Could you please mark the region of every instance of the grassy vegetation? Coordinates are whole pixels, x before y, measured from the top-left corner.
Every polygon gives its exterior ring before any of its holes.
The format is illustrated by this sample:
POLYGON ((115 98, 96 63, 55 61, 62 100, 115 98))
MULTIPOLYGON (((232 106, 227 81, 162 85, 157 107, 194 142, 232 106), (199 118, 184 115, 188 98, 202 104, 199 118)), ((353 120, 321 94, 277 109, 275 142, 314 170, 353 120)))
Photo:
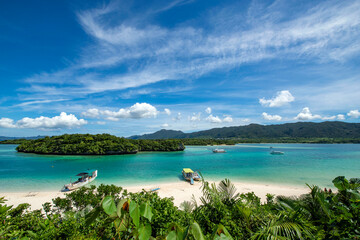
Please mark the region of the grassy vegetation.
POLYGON ((222 181, 218 186, 203 182, 202 187, 203 195, 198 203, 193 199, 182 203, 180 208, 174 206, 173 198, 161 198, 155 193, 151 192, 129 193, 121 188, 113 185, 105 185, 85 187, 66 195, 65 198, 57 198, 43 205, 43 210, 29 211, 29 204, 22 204, 14 208, 5 204, 5 199, 0 197, 0 239, 145 239, 284 239, 360 239, 360 179, 352 179, 348 180, 343 177, 338 177, 333 180, 333 184, 337 189, 336 193, 323 190, 316 186, 309 186, 309 193, 299 197, 288 197, 268 195, 266 203, 261 203, 259 198, 252 193, 238 194, 233 184, 228 180, 222 181))

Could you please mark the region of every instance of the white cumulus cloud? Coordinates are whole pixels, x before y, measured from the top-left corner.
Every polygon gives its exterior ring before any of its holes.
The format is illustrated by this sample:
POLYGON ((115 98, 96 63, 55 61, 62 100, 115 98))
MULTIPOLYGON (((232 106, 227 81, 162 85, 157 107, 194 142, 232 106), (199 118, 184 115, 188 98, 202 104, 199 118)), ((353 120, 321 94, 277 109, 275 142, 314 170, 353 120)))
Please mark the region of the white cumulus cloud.
POLYGON ((201 113, 195 114, 194 112, 192 116, 189 116, 189 120, 192 122, 200 121, 201 119, 201 113))
POLYGON ((115 112, 107 110, 101 112, 106 116, 112 118, 119 118, 117 119, 124 118, 133 118, 131 119, 149 118, 156 117, 158 113, 157 109, 153 106, 147 103, 137 103, 135 104, 129 108, 122 108, 115 112))
POLYGON ((264 113, 263 111, 262 116, 265 120, 272 120, 279 121, 283 118, 281 116, 277 115, 270 115, 265 112, 264 113))
POLYGON ((360 117, 360 113, 359 110, 351 110, 351 112, 350 110, 348 114, 347 112, 347 116, 351 117, 352 118, 356 118, 360 117))
POLYGON ((337 116, 331 116, 329 117, 322 117, 322 120, 335 120, 337 116))
POLYGON ((208 121, 212 123, 222 123, 222 121, 218 116, 214 116, 211 114, 205 119, 208 121))
POLYGON ((15 128, 16 126, 14 124, 14 120, 9 118, 1 118, 0 121, 0 127, 5 128, 15 128))
POLYGON ((167 108, 165 108, 164 111, 166 114, 170 116, 171 115, 171 111, 167 108))
POLYGON ((90 109, 85 112, 82 113, 82 115, 87 117, 96 118, 101 116, 104 117, 109 120, 116 121, 122 118, 140 119, 141 118, 155 118, 158 114, 159 113, 155 107, 147 103, 137 103, 128 108, 122 108, 117 111, 104 110, 100 110, 95 108, 90 109))
POLYGON ((205 110, 205 111, 207 114, 211 114, 212 110, 210 107, 207 107, 205 110))
POLYGON ((165 123, 161 125, 161 128, 168 128, 170 125, 167 123, 165 123))
POLYGON ((230 116, 225 116, 225 119, 224 117, 223 122, 229 123, 233 122, 233 118, 230 116))
POLYGON ((88 123, 83 119, 78 119, 74 114, 68 114, 64 112, 60 112, 62 113, 58 116, 52 117, 47 117, 41 116, 36 118, 32 118, 26 117, 20 120, 15 123, 13 119, 5 118, 0 118, 0 127, 7 128, 28 128, 49 129, 68 128, 79 127, 88 123))
POLYGON ((341 114, 338 114, 337 117, 338 120, 345 120, 345 115, 341 114))
POLYGON ((327 117, 323 117, 320 119, 325 120, 345 120, 345 115, 341 114, 337 114, 339 115, 335 115, 327 117))
POLYGON ((274 98, 267 100, 264 98, 259 99, 259 102, 262 106, 267 107, 279 107, 291 102, 295 100, 295 99, 291 93, 287 90, 282 90, 284 91, 277 92, 277 94, 274 98))
POLYGON ((37 118, 30 118, 26 117, 18 121, 17 120, 16 126, 19 128, 67 128, 78 127, 87 124, 87 121, 83 119, 78 119, 75 115, 71 114, 68 114, 64 112, 60 112, 62 113, 58 116, 52 117, 52 118, 41 116, 37 118))
POLYGON ((314 115, 311 113, 309 108, 308 107, 304 107, 306 108, 303 108, 301 112, 295 117, 295 120, 309 120, 320 119, 323 118, 319 115, 314 115))
POLYGON ((94 108, 90 108, 92 109, 88 109, 86 112, 82 112, 82 114, 81 115, 85 117, 94 118, 95 118, 99 117, 100 113, 99 109, 94 108))

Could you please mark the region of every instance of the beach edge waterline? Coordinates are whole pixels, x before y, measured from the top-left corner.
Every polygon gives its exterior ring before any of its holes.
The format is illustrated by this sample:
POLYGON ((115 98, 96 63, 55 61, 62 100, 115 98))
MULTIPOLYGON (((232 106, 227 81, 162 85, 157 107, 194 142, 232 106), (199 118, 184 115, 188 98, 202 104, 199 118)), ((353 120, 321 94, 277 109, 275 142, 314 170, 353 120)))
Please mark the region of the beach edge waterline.
MULTIPOLYGON (((175 206, 179 206, 184 201, 190 201, 193 195, 198 202, 202 195, 201 188, 201 182, 196 182, 195 185, 191 185, 187 182, 183 181, 177 181, 179 182, 152 184, 137 186, 121 186, 129 192, 141 192, 142 190, 151 191, 151 189, 160 188, 160 189, 156 191, 160 197, 173 197, 175 206)), ((273 194, 277 196, 281 195, 288 196, 299 196, 309 192, 309 188, 304 185, 304 187, 267 183, 251 183, 234 181, 233 183, 237 189, 237 192, 242 193, 254 192, 263 202, 266 201, 266 194, 273 194)), ((65 197, 66 193, 58 191, 23 191, 21 192, 0 192, 0 196, 4 197, 8 200, 5 204, 16 206, 22 203, 29 203, 32 210, 41 209, 43 204, 46 202, 52 202, 51 200, 57 197, 65 197)), ((213 183, 215 181, 209 181, 209 183, 213 183)), ((214 183, 218 183, 221 181, 217 181, 214 183)))

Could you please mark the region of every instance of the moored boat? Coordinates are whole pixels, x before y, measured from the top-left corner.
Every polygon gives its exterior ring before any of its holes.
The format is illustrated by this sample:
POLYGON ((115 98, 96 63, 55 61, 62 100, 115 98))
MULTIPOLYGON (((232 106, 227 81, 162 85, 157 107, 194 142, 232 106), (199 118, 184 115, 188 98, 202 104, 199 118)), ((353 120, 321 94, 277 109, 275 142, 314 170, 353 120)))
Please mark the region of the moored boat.
POLYGON ((223 149, 215 149, 214 148, 213 153, 224 153, 227 152, 223 149))
POLYGON ((197 181, 199 181, 201 178, 198 172, 195 171, 195 173, 192 169, 188 168, 184 168, 182 172, 184 179, 187 179, 185 180, 190 181, 191 184, 194 184, 194 180, 197 181))
POLYGON ((75 175, 78 177, 79 177, 77 181, 73 182, 71 182, 68 184, 64 185, 62 191, 71 191, 81 187, 93 181, 97 176, 97 170, 88 170, 75 175))
POLYGON ((275 155, 282 155, 285 153, 280 151, 275 151, 273 147, 270 147, 270 154, 275 155))
POLYGON ((270 153, 270 154, 275 155, 283 155, 284 153, 284 152, 272 150, 270 153))

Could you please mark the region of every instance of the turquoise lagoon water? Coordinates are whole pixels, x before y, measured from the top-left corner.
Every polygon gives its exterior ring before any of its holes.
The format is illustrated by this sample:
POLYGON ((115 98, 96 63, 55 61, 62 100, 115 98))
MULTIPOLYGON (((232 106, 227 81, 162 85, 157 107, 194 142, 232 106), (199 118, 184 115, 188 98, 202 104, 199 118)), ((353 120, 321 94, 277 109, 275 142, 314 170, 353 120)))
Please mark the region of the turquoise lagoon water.
POLYGON ((17 153, 15 149, 16 145, 0 145, 0 192, 15 191, 35 191, 58 190, 66 183, 68 183, 71 177, 86 169, 99 169, 98 178, 93 182, 97 184, 103 183, 127 186, 132 185, 145 185, 169 182, 182 181, 181 172, 182 168, 187 167, 201 171, 205 178, 211 180, 220 180, 226 178, 237 181, 268 183, 303 186, 307 183, 328 187, 332 186, 331 180, 337 176, 343 175, 349 178, 354 177, 360 177, 360 144, 335 144, 331 145, 311 144, 241 144, 234 146, 224 146, 227 152, 214 154, 211 150, 215 147, 202 146, 196 147, 187 147, 184 152, 156 153, 152 152, 133 155, 95 156, 60 156, 17 153), (269 150, 270 145, 280 151, 284 151, 285 155, 270 155, 269 150))

